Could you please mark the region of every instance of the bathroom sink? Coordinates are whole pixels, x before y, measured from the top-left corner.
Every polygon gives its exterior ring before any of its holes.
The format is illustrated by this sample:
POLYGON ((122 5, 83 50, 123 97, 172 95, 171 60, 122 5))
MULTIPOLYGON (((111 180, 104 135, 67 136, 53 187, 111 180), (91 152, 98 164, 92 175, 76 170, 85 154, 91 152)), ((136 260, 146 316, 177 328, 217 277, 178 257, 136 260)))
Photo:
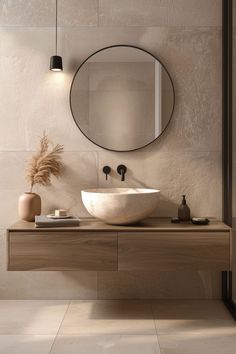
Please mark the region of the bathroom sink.
POLYGON ((154 189, 136 188, 98 188, 96 189, 87 189, 81 191, 82 199, 84 205, 89 213, 93 216, 109 224, 120 225, 134 223, 139 221, 150 215, 155 209, 157 207, 159 190, 154 189))

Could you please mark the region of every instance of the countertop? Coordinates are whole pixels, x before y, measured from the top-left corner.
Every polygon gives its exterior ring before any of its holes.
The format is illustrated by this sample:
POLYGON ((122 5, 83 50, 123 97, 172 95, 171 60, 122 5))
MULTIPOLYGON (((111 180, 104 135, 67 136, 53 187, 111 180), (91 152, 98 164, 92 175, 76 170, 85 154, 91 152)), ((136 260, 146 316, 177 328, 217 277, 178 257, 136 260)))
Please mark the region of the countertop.
POLYGON ((93 218, 80 218, 80 226, 74 227, 64 227, 36 228, 34 222, 29 222, 19 221, 14 224, 7 230, 12 232, 25 231, 32 231, 36 232, 43 231, 106 231, 117 231, 121 232, 130 231, 137 231, 135 232, 144 231, 180 231, 178 232, 189 231, 228 231, 232 229, 221 221, 216 219, 210 219, 210 223, 207 225, 194 225, 190 222, 182 223, 171 223, 171 218, 148 218, 136 224, 128 225, 108 225, 103 222, 93 218))

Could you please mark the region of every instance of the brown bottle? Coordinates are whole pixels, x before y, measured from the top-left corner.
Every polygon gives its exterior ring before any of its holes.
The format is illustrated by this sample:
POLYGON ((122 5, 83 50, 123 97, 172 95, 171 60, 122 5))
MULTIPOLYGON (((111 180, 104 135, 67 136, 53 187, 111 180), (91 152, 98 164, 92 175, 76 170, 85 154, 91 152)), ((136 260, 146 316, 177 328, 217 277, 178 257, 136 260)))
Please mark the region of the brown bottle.
POLYGON ((190 221, 191 217, 190 216, 190 209, 187 204, 186 202, 185 195, 181 196, 183 197, 182 202, 178 209, 178 217, 180 221, 190 221))

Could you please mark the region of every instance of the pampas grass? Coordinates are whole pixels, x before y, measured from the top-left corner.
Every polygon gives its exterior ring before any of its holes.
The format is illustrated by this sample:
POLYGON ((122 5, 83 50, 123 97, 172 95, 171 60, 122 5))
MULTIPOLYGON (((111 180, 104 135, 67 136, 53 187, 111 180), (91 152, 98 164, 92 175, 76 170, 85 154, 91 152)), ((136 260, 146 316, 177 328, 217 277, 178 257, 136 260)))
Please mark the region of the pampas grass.
POLYGON ((53 145, 50 141, 48 137, 44 131, 42 138, 40 140, 40 146, 39 150, 32 158, 27 167, 26 172, 26 178, 30 186, 30 191, 32 192, 33 187, 37 184, 44 186, 47 186, 51 184, 51 176, 59 177, 62 173, 63 165, 61 161, 61 155, 63 151, 63 145, 53 145), (53 146, 49 149, 51 144, 53 146))

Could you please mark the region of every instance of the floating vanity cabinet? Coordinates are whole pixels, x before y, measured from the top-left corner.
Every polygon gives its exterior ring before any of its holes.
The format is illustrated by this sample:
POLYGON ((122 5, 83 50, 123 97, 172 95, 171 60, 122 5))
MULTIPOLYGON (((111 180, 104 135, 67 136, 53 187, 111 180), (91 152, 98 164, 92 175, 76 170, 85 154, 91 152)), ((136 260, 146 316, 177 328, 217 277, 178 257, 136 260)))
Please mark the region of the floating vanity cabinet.
POLYGON ((98 270, 102 271, 107 270, 117 270, 117 234, 112 232, 89 232, 67 231, 51 231, 47 230, 38 232, 32 231, 9 232, 8 237, 8 269, 11 270, 98 270))
POLYGON ((230 270, 230 255, 231 229, 221 222, 213 221, 207 226, 197 226, 189 223, 183 224, 171 224, 169 220, 150 218, 136 226, 112 226, 93 219, 82 219, 80 227, 39 229, 34 227, 34 223, 19 222, 8 229, 7 239, 8 249, 8 270, 14 271, 31 270, 91 270, 100 271, 159 270, 230 270))
POLYGON ((224 270, 229 269, 229 233, 225 232, 167 232, 163 231, 161 232, 127 233, 119 234, 118 239, 118 258, 119 270, 148 270, 153 269, 174 271, 172 270, 202 270, 206 269, 219 270, 224 270))

